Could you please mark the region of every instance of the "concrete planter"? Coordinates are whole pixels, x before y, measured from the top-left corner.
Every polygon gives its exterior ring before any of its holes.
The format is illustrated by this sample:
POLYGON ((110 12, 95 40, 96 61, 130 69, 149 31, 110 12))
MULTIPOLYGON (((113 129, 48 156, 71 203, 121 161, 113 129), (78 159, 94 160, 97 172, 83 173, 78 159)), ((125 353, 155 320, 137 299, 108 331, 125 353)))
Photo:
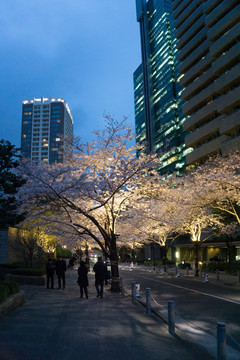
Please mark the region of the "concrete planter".
POLYGON ((6 299, 0 303, 0 318, 16 308, 24 304, 25 302, 25 291, 21 291, 21 292, 15 294, 6 299))
POLYGON ((46 276, 32 276, 18 275, 6 274, 5 279, 11 281, 13 281, 19 284, 27 284, 38 285, 42 285, 44 286, 46 282, 46 276))

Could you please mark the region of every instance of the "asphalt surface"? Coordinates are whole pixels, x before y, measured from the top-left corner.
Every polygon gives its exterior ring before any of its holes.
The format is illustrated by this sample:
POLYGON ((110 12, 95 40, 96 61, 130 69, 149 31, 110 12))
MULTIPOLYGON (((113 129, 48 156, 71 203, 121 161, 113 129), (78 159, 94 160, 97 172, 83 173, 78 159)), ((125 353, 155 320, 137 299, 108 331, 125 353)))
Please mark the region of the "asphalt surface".
POLYGON ((66 282, 66 290, 51 290, 41 286, 26 285, 22 288, 26 293, 26 303, 22 306, 0 319, 0 360, 70 360, 76 359, 91 360, 96 359, 113 360, 156 360, 210 360, 215 359, 204 348, 178 336, 173 336, 168 333, 168 327, 163 321, 153 314, 149 316, 145 314, 145 308, 140 304, 132 304, 131 297, 120 294, 113 294, 109 291, 109 287, 105 288, 104 295, 102 299, 96 297, 96 291, 94 285, 94 275, 89 273, 89 299, 79 299, 79 288, 77 284, 77 270, 67 271, 66 282))
POLYGON ((226 325, 227 343, 226 351, 227 359, 240 359, 240 340, 239 336, 240 324, 240 288, 237 276, 228 276, 221 274, 217 282, 216 274, 209 274, 209 282, 205 283, 203 278, 196 279, 192 274, 181 271, 180 278, 176 277, 176 273, 171 273, 161 274, 161 272, 152 272, 145 267, 134 267, 133 271, 127 266, 121 266, 121 275, 124 280, 125 289, 131 290, 131 283, 133 280, 140 285, 140 301, 145 303, 145 288, 151 288, 151 304, 154 311, 164 319, 168 319, 168 310, 167 312, 168 301, 173 301, 175 312, 175 320, 177 333, 184 337, 186 337, 197 344, 202 344, 211 354, 216 355, 217 331, 217 322, 224 322, 226 325))

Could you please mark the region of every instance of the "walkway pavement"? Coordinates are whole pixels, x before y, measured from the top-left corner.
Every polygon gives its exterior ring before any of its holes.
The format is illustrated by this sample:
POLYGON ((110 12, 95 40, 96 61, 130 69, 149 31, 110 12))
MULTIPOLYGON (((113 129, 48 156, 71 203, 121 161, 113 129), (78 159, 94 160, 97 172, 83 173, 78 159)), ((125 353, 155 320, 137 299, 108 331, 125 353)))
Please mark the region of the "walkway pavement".
POLYGON ((177 360, 181 359, 188 360, 210 360, 215 359, 207 354, 205 350, 179 338, 169 335, 167 325, 154 315, 149 316, 145 315, 145 310, 141 304, 133 305, 130 297, 110 293, 106 286, 103 299, 96 298, 96 293, 93 274, 89 274, 89 299, 79 299, 79 288, 76 282, 77 278, 76 270, 67 272, 67 290, 49 290, 41 286, 25 285, 26 297, 26 304, 0 319, 0 360, 72 360, 76 358, 80 360, 91 360, 95 359, 106 360, 177 360))

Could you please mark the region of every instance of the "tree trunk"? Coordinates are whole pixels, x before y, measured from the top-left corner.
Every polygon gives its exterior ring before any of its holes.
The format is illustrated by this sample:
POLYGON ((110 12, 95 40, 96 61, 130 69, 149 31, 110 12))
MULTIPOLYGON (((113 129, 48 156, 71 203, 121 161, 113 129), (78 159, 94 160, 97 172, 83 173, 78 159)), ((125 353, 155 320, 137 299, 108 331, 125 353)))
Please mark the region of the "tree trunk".
POLYGON ((132 262, 135 263, 135 251, 133 247, 132 252, 132 262))
POLYGON ((195 277, 198 277, 199 275, 199 242, 196 241, 194 245, 196 246, 194 246, 195 248, 195 277))
POLYGON ((162 263, 164 270, 165 271, 166 271, 167 257, 167 252, 166 245, 165 245, 161 247, 162 255, 162 263))
POLYGON ((116 238, 115 234, 111 234, 111 252, 110 256, 111 266, 111 280, 112 278, 111 287, 111 291, 114 292, 120 292, 120 280, 119 275, 118 260, 118 256, 116 244, 116 238))

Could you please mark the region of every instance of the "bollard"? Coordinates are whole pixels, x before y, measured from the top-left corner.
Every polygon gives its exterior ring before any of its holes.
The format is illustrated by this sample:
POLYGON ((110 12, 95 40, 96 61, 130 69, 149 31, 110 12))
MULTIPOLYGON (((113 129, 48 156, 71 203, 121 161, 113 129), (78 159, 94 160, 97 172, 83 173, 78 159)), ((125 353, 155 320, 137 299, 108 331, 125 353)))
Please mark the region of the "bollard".
POLYGON ((151 314, 151 290, 150 288, 146 288, 146 314, 149 315, 151 314))
POLYGON ((240 283, 240 271, 238 271, 238 283, 240 283))
POLYGON ((132 283, 132 304, 136 304, 136 285, 134 281, 132 283))
POLYGON ((174 302, 172 301, 168 301, 168 323, 169 333, 172 335, 176 334, 175 333, 175 319, 174 306, 174 302))
POLYGON ((135 293, 136 298, 141 298, 140 293, 140 284, 137 284, 135 283, 136 290, 135 293))
POLYGON ((216 271, 217 281, 219 281, 219 270, 217 269, 216 271))
POLYGON ((226 360, 226 324, 223 322, 218 322, 217 325, 217 360, 226 360))
POLYGON ((202 280, 202 269, 200 269, 200 277, 202 280))
POLYGON ((189 267, 187 267, 187 278, 189 275, 189 267))

